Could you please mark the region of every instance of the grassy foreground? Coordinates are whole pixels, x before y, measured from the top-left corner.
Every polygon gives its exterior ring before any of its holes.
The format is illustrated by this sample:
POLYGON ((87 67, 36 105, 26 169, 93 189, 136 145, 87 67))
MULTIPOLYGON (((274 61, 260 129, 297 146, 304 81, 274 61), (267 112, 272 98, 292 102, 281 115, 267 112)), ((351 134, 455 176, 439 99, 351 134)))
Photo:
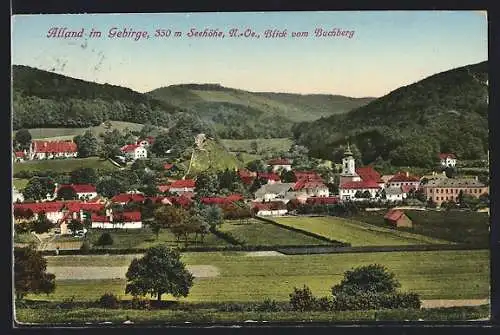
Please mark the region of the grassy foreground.
POLYGON ((367 321, 402 321, 406 320, 443 321, 459 321, 472 320, 490 317, 490 305, 484 305, 475 307, 462 307, 410 310, 349 311, 335 312, 221 312, 208 309, 180 310, 138 310, 126 309, 114 310, 98 308, 62 310, 23 308, 16 309, 16 321, 21 323, 60 324, 71 323, 75 324, 111 322, 115 324, 120 324, 130 319, 134 324, 151 323, 202 322, 243 322, 249 320, 259 321, 292 322, 332 322, 367 321))
MULTIPOLYGON (((307 284, 316 296, 330 295, 331 287, 340 282, 345 271, 354 267, 376 263, 385 265, 396 277, 400 282, 404 291, 412 291, 420 294, 421 299, 484 299, 490 295, 489 250, 461 251, 448 251, 358 253, 360 254, 330 254, 256 257, 244 252, 222 252, 184 253, 182 259, 188 265, 208 265, 218 268, 219 275, 214 277, 196 278, 188 297, 180 300, 194 302, 261 302, 267 298, 286 302, 294 288, 307 284)), ((50 295, 29 295, 28 299, 60 301, 74 297, 76 301, 94 301, 107 292, 113 293, 123 299, 131 298, 124 294, 125 279, 79 280, 60 280, 56 279, 56 291, 50 295)), ((134 255, 93 255, 91 256, 59 256, 47 257, 48 265, 52 268, 60 266, 91 267, 103 266, 110 267, 128 266, 134 255)), ((166 294, 164 300, 171 299, 166 294)))
POLYGON ((298 229, 306 231, 338 241, 351 243, 352 246, 379 246, 402 245, 433 244, 450 244, 451 242, 422 235, 414 234, 380 227, 361 222, 352 221, 337 217, 282 217, 274 219, 278 223, 298 229))

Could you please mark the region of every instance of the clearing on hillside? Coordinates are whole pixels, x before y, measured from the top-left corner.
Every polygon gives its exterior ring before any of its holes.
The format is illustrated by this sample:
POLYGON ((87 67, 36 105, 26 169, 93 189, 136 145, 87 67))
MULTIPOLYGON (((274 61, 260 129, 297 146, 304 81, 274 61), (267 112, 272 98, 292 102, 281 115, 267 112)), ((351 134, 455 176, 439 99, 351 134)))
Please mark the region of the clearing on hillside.
POLYGON ((69 172, 81 168, 91 168, 107 170, 114 170, 119 169, 108 160, 103 160, 97 157, 90 157, 88 158, 57 159, 49 160, 36 160, 23 162, 21 163, 17 162, 13 163, 13 172, 14 174, 21 171, 44 171, 65 172, 69 172))
POLYGON ((403 232, 398 231, 367 224, 363 222, 353 221, 337 217, 282 217, 274 219, 277 223, 287 226, 306 231, 335 240, 351 244, 353 246, 378 246, 432 244, 451 244, 451 242, 420 235, 403 232))

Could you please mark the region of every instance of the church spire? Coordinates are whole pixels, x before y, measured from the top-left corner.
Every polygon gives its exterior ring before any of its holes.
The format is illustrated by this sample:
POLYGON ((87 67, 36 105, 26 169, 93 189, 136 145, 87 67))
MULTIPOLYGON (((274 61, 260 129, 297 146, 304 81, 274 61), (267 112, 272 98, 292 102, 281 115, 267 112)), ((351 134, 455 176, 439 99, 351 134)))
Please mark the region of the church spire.
POLYGON ((352 151, 351 151, 349 142, 347 142, 347 147, 344 153, 344 156, 353 156, 352 151))

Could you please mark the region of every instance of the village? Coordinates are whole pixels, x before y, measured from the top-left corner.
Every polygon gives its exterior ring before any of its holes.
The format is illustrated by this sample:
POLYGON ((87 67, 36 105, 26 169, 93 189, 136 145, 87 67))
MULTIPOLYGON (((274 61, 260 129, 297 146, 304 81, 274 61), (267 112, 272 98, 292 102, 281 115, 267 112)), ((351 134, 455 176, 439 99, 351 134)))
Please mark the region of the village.
MULTIPOLYGON (((49 231, 59 235, 72 235, 83 238, 89 229, 141 229, 151 223, 151 218, 143 218, 140 210, 129 204, 153 204, 161 206, 179 206, 187 209, 198 204, 221 207, 234 205, 247 209, 248 216, 269 217, 296 215, 303 213, 314 213, 314 208, 338 204, 357 203, 373 209, 386 210, 385 219, 396 227, 408 225, 408 219, 404 214, 404 208, 439 209, 454 203, 462 203, 464 198, 487 199, 490 190, 476 178, 448 178, 444 172, 434 172, 425 176, 415 176, 404 170, 392 175, 382 175, 371 166, 357 167, 348 143, 343 156, 336 193, 332 192, 332 180, 325 180, 314 170, 300 171, 293 168, 293 161, 285 158, 276 158, 268 161, 264 171, 252 171, 247 168, 234 171, 242 185, 253 190, 251 198, 238 193, 221 195, 218 189, 208 196, 197 196, 198 187, 196 177, 191 179, 177 179, 167 178, 168 182, 157 185, 157 190, 147 195, 135 189, 107 197, 97 191, 96 184, 54 184, 53 192, 49 192, 46 198, 35 201, 28 199, 14 187, 12 193, 15 222, 35 222, 43 215, 51 224, 49 231)), ((13 153, 13 160, 19 163, 36 160, 73 159, 79 155, 77 145, 72 141, 46 141, 32 140, 28 150, 13 153)), ((135 143, 121 147, 121 155, 116 157, 116 161, 148 160, 148 148, 155 142, 153 137, 139 138, 135 143)), ((455 167, 457 163, 456 155, 449 153, 440 153, 437 159, 442 168, 455 167)), ((162 168, 167 172, 175 169, 175 164, 165 161, 162 168)))

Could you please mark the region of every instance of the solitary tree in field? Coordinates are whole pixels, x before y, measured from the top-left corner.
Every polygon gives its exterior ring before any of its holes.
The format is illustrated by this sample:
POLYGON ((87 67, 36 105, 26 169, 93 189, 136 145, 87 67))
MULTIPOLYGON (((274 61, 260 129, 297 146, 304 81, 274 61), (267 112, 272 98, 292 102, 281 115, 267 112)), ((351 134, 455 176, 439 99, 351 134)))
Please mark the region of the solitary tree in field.
POLYGON ((144 296, 148 294, 156 297, 159 302, 163 294, 170 294, 177 298, 187 296, 193 284, 193 275, 186 269, 185 265, 180 259, 180 253, 163 245, 159 245, 149 249, 141 259, 133 259, 126 274, 127 282, 125 293, 135 296, 144 296))
POLYGON ((31 142, 32 137, 30 133, 27 129, 21 129, 16 132, 14 140, 18 144, 20 149, 28 149, 31 142))
POLYGON ((46 272, 47 261, 42 256, 34 247, 28 247, 24 248, 14 248, 14 276, 15 292, 17 299, 22 299, 27 293, 52 293, 55 289, 55 275, 46 272))

